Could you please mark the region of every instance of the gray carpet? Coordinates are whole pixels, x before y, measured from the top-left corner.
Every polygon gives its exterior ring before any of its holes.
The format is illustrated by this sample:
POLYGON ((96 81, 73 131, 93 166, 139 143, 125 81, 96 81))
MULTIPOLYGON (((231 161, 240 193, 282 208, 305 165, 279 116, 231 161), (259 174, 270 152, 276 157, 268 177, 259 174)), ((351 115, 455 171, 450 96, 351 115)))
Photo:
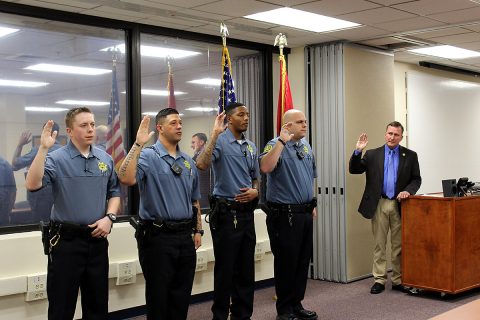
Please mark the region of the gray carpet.
MULTIPOLYGON (((371 278, 347 284, 341 284, 323 281, 309 280, 305 299, 303 304, 306 309, 316 310, 321 320, 416 320, 427 319, 469 302, 480 298, 480 290, 476 289, 465 293, 453 296, 447 295, 442 297, 437 293, 424 293, 418 296, 412 296, 389 289, 391 284, 387 284, 387 289, 381 294, 373 295, 368 292, 374 281, 371 278)), ((267 288, 256 291, 255 298, 253 320, 274 320, 276 315, 275 308, 275 303, 272 298, 274 294, 274 288, 267 288)), ((188 320, 204 320, 211 319, 210 307, 211 301, 190 306, 188 320)), ((135 320, 146 319, 143 317, 139 317, 135 320)), ((478 316, 472 319, 480 319, 480 314, 478 316)))

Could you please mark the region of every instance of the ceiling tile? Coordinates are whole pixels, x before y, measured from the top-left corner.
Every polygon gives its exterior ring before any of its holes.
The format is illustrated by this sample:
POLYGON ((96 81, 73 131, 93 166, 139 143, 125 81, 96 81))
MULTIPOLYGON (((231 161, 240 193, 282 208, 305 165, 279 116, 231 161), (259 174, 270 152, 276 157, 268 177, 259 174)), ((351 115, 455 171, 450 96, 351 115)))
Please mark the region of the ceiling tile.
POLYGON ((454 35, 450 35, 448 36, 431 38, 430 40, 435 41, 439 43, 453 45, 457 44, 473 42, 480 41, 480 34, 475 32, 471 32, 469 33, 460 34, 454 35))
MULTIPOLYGON (((92 9, 99 6, 101 5, 96 1, 90 1, 70 0, 46 0, 38 1, 38 0, 34 2, 41 3, 55 4, 74 7, 85 9, 92 9)), ((36 5, 40 5, 42 4, 38 4, 36 5)))
POLYGON ((463 28, 473 31, 478 32, 480 32, 480 23, 475 23, 477 24, 474 24, 463 26, 463 28))
POLYGON ((204 23, 197 22, 185 21, 181 19, 161 17, 157 17, 156 16, 145 19, 142 19, 138 20, 139 23, 164 27, 178 29, 184 29, 187 27, 196 27, 204 25, 204 23))
POLYGON ((303 30, 287 27, 283 26, 279 26, 270 29, 274 35, 272 41, 276 38, 274 37, 280 33, 286 34, 287 36, 287 40, 290 38, 297 37, 312 36, 317 34, 318 35, 320 33, 311 32, 303 30))
POLYGON ((289 42, 289 47, 293 47, 292 48, 306 45, 311 44, 316 44, 329 42, 336 41, 340 40, 340 39, 333 37, 330 36, 326 34, 315 34, 317 35, 312 35, 301 37, 295 37, 290 41, 289 42))
POLYGON ((380 7, 379 5, 369 2, 361 0, 352 1, 350 0, 322 0, 296 6, 293 8, 311 12, 323 15, 331 16, 335 16, 343 14, 366 10, 380 7))
POLYGON ((478 42, 472 42, 459 44, 456 46, 463 48, 471 50, 480 51, 480 41, 476 41, 478 42))
POLYGON ((364 26, 356 28, 327 33, 327 35, 338 38, 352 41, 356 41, 383 36, 390 34, 390 32, 385 30, 368 26, 364 26))
POLYGON ((83 8, 73 6, 63 5, 52 3, 41 2, 33 0, 22 0, 17 3, 33 6, 36 6, 46 8, 57 10, 60 10, 70 12, 77 12, 77 13, 85 9, 83 8))
POLYGON ((449 23, 462 23, 469 22, 478 21, 480 17, 480 6, 475 6, 477 7, 472 8, 454 11, 443 13, 430 15, 427 17, 437 20, 449 23))
POLYGON ((220 16, 216 13, 213 13, 199 10, 195 9, 185 9, 177 11, 177 15, 181 16, 185 16, 192 17, 200 19, 207 21, 207 20, 213 22, 213 21, 218 22, 219 25, 222 20, 232 19, 236 16, 232 13, 229 15, 224 15, 220 16))
POLYGON ((256 0, 258 1, 272 4, 282 6, 291 7, 296 6, 301 4, 310 3, 318 3, 322 1, 308 0, 256 0))
POLYGON ((343 19, 350 21, 368 25, 372 26, 379 23, 411 18, 415 17, 415 15, 398 10, 385 7, 381 7, 383 8, 379 8, 341 15, 337 16, 338 18, 343 19))
MULTIPOLYGON (((113 7, 122 8, 134 10, 141 11, 145 12, 145 10, 157 9, 168 10, 178 10, 182 9, 180 6, 171 4, 164 1, 160 2, 156 1, 142 0, 120 0, 113 2, 111 1, 102 3, 105 5, 111 6, 113 7)), ((98 2, 100 1, 91 0, 90 1, 98 2)), ((154 13, 156 12, 152 12, 152 14, 154 13)), ((182 1, 177 1, 180 2, 182 1)))
POLYGON ((121 14, 117 12, 113 12, 108 10, 107 11, 93 10, 86 10, 81 12, 83 14, 91 15, 101 17, 126 21, 135 22, 142 19, 142 18, 136 16, 121 14))
POLYGON ((423 32, 411 32, 408 34, 413 35, 414 35, 419 38, 426 39, 428 39, 438 37, 446 36, 458 34, 467 33, 470 31, 464 28, 454 27, 445 27, 443 28, 438 29, 440 30, 435 30, 423 32))
POLYGON ((253 26, 259 28, 269 29, 275 27, 279 26, 278 25, 254 20, 245 18, 232 18, 234 19, 225 20, 225 23, 228 27, 231 22, 235 23, 236 24, 248 26, 253 26))
POLYGON ((236 0, 221 0, 208 4, 195 7, 196 10, 204 11, 219 14, 218 19, 222 20, 224 15, 239 17, 259 12, 276 9, 280 7, 280 6, 270 4, 253 0, 244 0, 240 1, 236 0))
POLYGON ((140 4, 147 5, 154 7, 163 7, 167 5, 185 8, 192 8, 192 7, 206 4, 211 3, 217 1, 215 0, 122 0, 120 1, 127 2, 136 3, 140 4))
POLYGON ((120 14, 124 16, 127 16, 146 19, 153 15, 150 13, 140 12, 132 10, 122 9, 117 8, 115 7, 105 6, 101 6, 96 8, 92 11, 100 12, 104 12, 106 13, 115 15, 116 14, 120 14))
MULTIPOLYGON (((403 3, 407 2, 411 2, 413 1, 411 0, 367 0, 370 2, 387 6, 403 3)), ((414 1, 412 2, 417 2, 418 1, 414 1)))
POLYGON ((419 0, 421 1, 408 2, 392 6, 392 7, 420 15, 427 15, 458 10, 471 8, 479 5, 467 0, 458 1, 460 0, 453 1, 449 0, 444 1, 434 0, 419 0))
POLYGON ((414 30, 431 28, 434 27, 445 25, 445 23, 440 22, 426 18, 422 17, 415 17, 411 18, 405 19, 375 24, 376 27, 394 32, 406 32, 414 30))

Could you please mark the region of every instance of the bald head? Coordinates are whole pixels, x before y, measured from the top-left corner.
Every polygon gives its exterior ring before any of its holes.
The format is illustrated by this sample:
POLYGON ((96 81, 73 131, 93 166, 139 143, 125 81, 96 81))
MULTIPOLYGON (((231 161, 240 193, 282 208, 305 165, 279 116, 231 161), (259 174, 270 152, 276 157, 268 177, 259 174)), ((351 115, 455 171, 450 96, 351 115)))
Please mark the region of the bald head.
POLYGON ((295 140, 299 140, 306 136, 307 132, 307 121, 303 112, 295 109, 291 109, 286 112, 283 117, 283 122, 287 129, 288 129, 289 133, 294 135, 292 139, 295 140))
POLYGON ((102 144, 106 142, 107 141, 108 127, 105 125, 100 125, 96 127, 96 144, 102 144))

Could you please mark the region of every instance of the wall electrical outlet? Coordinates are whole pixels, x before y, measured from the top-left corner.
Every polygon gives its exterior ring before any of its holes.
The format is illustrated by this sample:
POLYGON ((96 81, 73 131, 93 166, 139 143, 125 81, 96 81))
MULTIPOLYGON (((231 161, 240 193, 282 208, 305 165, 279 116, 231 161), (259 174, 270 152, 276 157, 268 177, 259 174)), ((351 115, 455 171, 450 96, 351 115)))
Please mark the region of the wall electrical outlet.
POLYGON ((198 252, 197 250, 196 263, 196 267, 195 272, 204 271, 206 271, 208 267, 208 256, 207 252, 202 251, 198 252))
POLYGON ((116 285, 122 285, 131 284, 136 282, 136 265, 135 261, 131 261, 127 262, 119 262, 117 265, 117 276, 116 285))
POLYGON ((47 279, 47 275, 45 274, 40 274, 36 275, 32 275, 27 277, 27 291, 25 301, 31 301, 43 299, 47 298, 46 287, 47 279))

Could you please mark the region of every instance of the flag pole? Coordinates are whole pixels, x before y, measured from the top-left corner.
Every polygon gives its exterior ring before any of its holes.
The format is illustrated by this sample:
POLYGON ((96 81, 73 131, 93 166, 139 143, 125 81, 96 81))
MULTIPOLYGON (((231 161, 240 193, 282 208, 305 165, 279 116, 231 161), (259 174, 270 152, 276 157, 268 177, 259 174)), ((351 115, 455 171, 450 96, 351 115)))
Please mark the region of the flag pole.
MULTIPOLYGON (((226 65, 225 64, 225 62, 226 50, 228 55, 228 53, 226 45, 226 40, 229 33, 227 26, 222 22, 220 24, 220 31, 222 38, 222 42, 223 46, 222 51, 222 66, 226 65)), ((223 90, 222 95, 222 103, 223 109, 226 107, 225 102, 225 94, 226 94, 225 90, 223 90)), ((223 74, 222 77, 222 81, 224 81, 223 78, 223 74)))
POLYGON ((287 74, 286 63, 283 53, 284 47, 288 45, 287 43, 287 39, 285 34, 279 33, 276 37, 274 42, 274 46, 278 46, 280 53, 279 57, 280 71, 280 85, 278 106, 277 113, 277 134, 279 134, 282 123, 282 118, 284 113, 288 110, 293 108, 293 105, 291 97, 290 86, 288 82, 288 78, 287 74))

